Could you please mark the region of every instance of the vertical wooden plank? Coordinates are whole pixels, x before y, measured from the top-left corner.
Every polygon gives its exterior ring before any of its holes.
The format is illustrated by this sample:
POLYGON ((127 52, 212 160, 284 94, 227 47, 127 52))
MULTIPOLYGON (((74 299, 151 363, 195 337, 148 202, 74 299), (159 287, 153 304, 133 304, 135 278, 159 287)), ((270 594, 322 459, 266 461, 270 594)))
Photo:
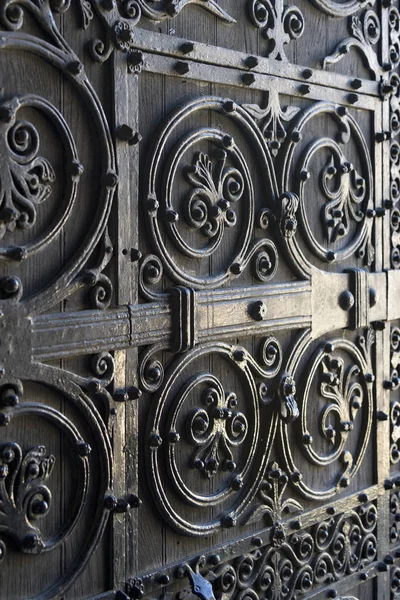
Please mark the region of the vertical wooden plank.
MULTIPOLYGON (((138 76, 128 73, 126 55, 115 52, 113 67, 115 107, 115 135, 119 182, 117 200, 114 215, 115 220, 114 227, 116 242, 115 250, 117 257, 117 305, 137 304, 137 267, 132 267, 133 250, 138 248, 138 171, 139 149, 138 138, 132 138, 138 131, 138 76)), ((113 418, 114 474, 114 494, 128 497, 132 494, 137 495, 137 400, 132 400, 125 404, 119 403, 114 406, 115 414, 113 418)), ((137 508, 125 514, 115 514, 113 522, 113 587, 121 586, 127 574, 136 571, 137 508)), ((118 351, 115 356, 116 362, 115 388, 124 388, 135 383, 132 379, 132 373, 136 373, 137 357, 137 349, 118 351)))

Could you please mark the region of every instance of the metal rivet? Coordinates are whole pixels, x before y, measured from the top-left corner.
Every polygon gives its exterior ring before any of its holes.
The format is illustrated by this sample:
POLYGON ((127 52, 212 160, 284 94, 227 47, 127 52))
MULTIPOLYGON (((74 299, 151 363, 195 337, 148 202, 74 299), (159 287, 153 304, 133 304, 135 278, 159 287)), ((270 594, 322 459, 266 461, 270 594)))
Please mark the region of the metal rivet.
POLYGON ((371 373, 365 373, 364 376, 365 381, 368 383, 373 383, 375 380, 375 376, 371 373))
POLYGON ((352 80, 351 85, 354 89, 360 89, 362 87, 362 83, 361 79, 357 78, 352 80))
POLYGON ((231 528, 235 526, 236 526, 236 520, 233 516, 229 515, 226 515, 222 520, 222 526, 226 528, 231 528))
POLYGON ((387 95, 393 93, 395 89, 394 86, 388 83, 383 83, 381 86, 381 91, 383 95, 387 95))
POLYGON ((330 598, 335 598, 337 597, 337 593, 336 590, 332 589, 330 590, 328 590, 327 595, 330 598))
POLYGON ((130 126, 126 124, 122 124, 118 129, 118 133, 117 134, 119 139, 123 141, 129 141, 133 138, 134 132, 134 130, 130 126))
POLYGON ((341 308, 345 311, 349 311, 354 305, 355 301, 354 296, 350 291, 346 290, 341 293, 339 299, 339 304, 341 308))
POLYGON ((349 103, 354 104, 358 102, 359 98, 358 94, 353 93, 349 93, 351 94, 348 94, 347 99, 349 103))
POLYGON ((258 59, 254 56, 248 56, 245 60, 244 62, 247 67, 251 69, 257 67, 259 63, 258 59))
POLYGON ((304 434, 302 438, 303 444, 308 445, 312 444, 313 443, 313 439, 311 435, 309 434, 304 434))
POLYGON ((231 488, 235 491, 236 491, 240 490, 243 486, 243 479, 240 477, 238 476, 234 478, 231 483, 231 488))
POLYGON ((190 70, 190 66, 188 62, 182 61, 177 61, 174 68, 175 68, 175 71, 181 75, 183 75, 189 72, 190 70))
POLYGON ((227 113, 231 113, 235 111, 236 109, 236 104, 232 101, 228 100, 223 103, 223 110, 227 113))
POLYGON ((159 204, 158 200, 154 197, 148 197, 147 202, 147 207, 150 212, 154 212, 155 211, 159 208, 159 204))
POLYGON ((77 451, 80 457, 88 457, 91 452, 92 451, 91 446, 87 443, 83 441, 79 441, 77 444, 77 451))
POLYGON ((290 476, 291 481, 294 483, 298 483, 301 481, 302 477, 302 476, 299 471, 294 471, 290 476))
POLYGON ((135 248, 131 248, 130 254, 130 258, 132 262, 135 262, 141 259, 142 255, 141 251, 140 250, 135 248))
POLYGON ((343 106, 338 106, 336 110, 337 114, 341 117, 343 117, 347 115, 348 111, 347 107, 343 106))
POLYGON ((134 494, 130 494, 127 498, 127 500, 131 508, 139 508, 142 504, 142 502, 138 496, 134 494))
POLYGON ((174 209, 170 208, 168 208, 165 213, 165 220, 170 223, 176 223, 179 219, 179 215, 174 209))
POLYGON ((379 562, 381 563, 378 563, 377 568, 379 572, 385 572, 389 570, 389 569, 388 565, 383 562, 379 562))
POLYGON ((113 172, 108 172, 106 175, 105 182, 107 187, 112 188, 114 188, 118 183, 118 176, 113 172))
POLYGON ((130 506, 127 500, 123 498, 119 498, 117 502, 117 505, 115 509, 117 513, 125 513, 129 510, 130 506))
POLYGON ((179 579, 183 579, 186 575, 187 569, 185 565, 181 565, 179 566, 178 566, 174 574, 175 578, 179 579))
POLYGON ((257 536, 255 537, 253 537, 251 541, 252 545, 259 547, 261 547, 263 543, 263 541, 261 537, 257 536))
POLYGON ((83 65, 81 62, 77 61, 73 61, 67 65, 69 66, 67 67, 69 72, 74 75, 77 76, 82 73, 83 69, 83 65))
POLYGON ((162 585, 166 585, 169 583, 170 579, 168 575, 164 573, 156 576, 156 581, 157 583, 162 585))
POLYGON ((110 510, 114 510, 117 506, 118 502, 117 498, 113 495, 109 494, 111 495, 107 495, 104 500, 104 505, 106 509, 110 510))
POLYGON ((244 84, 248 86, 252 85, 255 81, 255 75, 252 73, 244 73, 243 75, 242 73, 241 79, 244 84))
POLYGON ((378 218, 382 218, 385 214, 385 212, 386 212, 384 207, 377 207, 376 210, 376 215, 378 218))
POLYGON ((238 362, 242 362, 245 360, 246 356, 246 354, 244 350, 236 350, 233 354, 233 356, 234 360, 238 362))
POLYGON ((7 123, 11 122, 14 116, 14 113, 11 108, 7 107, 1 107, 0 110, 0 121, 7 123))
POLYGON ((219 563, 220 565, 221 560, 220 556, 217 554, 212 554, 208 559, 207 563, 213 566, 217 566, 219 563))
POLYGON ((367 494, 365 493, 360 493, 358 496, 358 501, 362 503, 364 503, 368 502, 369 499, 367 494))
POLYGON ((118 389, 114 392, 113 397, 114 401, 119 402, 127 402, 129 399, 129 395, 126 389, 118 389))
POLYGON ((299 93, 303 95, 306 95, 310 93, 311 89, 309 85, 305 84, 301 84, 298 89, 299 93))
POLYGON ((301 523, 300 519, 296 519, 290 523, 291 527, 295 530, 300 530, 301 528, 301 523))
POLYGON ((249 312, 252 318, 257 321, 261 321, 266 319, 267 317, 267 307, 265 303, 260 300, 255 302, 251 303, 249 307, 249 312))
POLYGON ((326 255, 327 260, 330 262, 331 262, 335 261, 337 257, 336 253, 332 251, 328 251, 326 255))
POLYGON ((324 349, 325 353, 331 354, 334 350, 334 345, 332 343, 328 342, 326 344, 325 342, 324 349))
POLYGON ((169 433, 168 438, 169 442, 172 443, 176 443, 180 441, 180 434, 177 432, 173 430, 172 429, 169 433))
POLYGON ((194 49, 194 43, 192 42, 183 42, 185 43, 181 44, 180 48, 179 48, 182 53, 187 54, 191 53, 194 49))
POLYGON ((388 419, 388 414, 383 411, 377 411, 376 416, 377 420, 380 421, 387 421, 388 419))
POLYGON ((72 177, 78 177, 84 172, 84 168, 82 164, 79 161, 73 160, 70 166, 70 173, 72 177))
POLYGON ((388 554, 383 558, 385 559, 383 559, 386 564, 393 564, 394 562, 394 557, 389 554, 388 554))
POLYGON ((308 79, 312 77, 313 73, 313 71, 312 70, 307 68, 302 71, 302 74, 303 78, 308 79))
POLYGON ((332 515, 334 515, 336 512, 336 508, 333 506, 331 506, 326 509, 327 514, 332 515))
POLYGON ((243 268, 241 264, 239 263, 234 263, 230 266, 230 270, 233 274, 238 275, 242 272, 243 268))
POLYGON ((149 442, 151 447, 157 448, 161 446, 162 444, 162 439, 160 435, 156 432, 152 432, 149 437, 149 442))

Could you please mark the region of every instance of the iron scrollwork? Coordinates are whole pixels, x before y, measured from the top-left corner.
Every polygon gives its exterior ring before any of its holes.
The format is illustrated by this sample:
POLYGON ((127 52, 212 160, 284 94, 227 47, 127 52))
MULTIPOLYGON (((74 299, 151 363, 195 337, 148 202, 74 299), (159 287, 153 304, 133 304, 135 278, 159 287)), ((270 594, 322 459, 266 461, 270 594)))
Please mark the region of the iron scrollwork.
POLYGON ((383 74, 383 69, 379 62, 374 46, 379 42, 381 35, 381 27, 379 19, 374 11, 368 9, 361 19, 355 15, 351 17, 351 26, 352 36, 341 41, 333 53, 325 58, 322 65, 324 69, 328 65, 338 63, 349 51, 353 47, 360 51, 368 65, 368 67, 373 76, 377 79, 383 74))
POLYGON ((273 379, 278 374, 282 361, 282 351, 277 340, 270 338, 264 342, 260 364, 246 350, 221 343, 209 344, 195 348, 175 360, 168 370, 149 417, 147 435, 149 450, 147 454, 152 491, 158 506, 167 522, 177 530, 188 535, 202 535, 216 531, 220 527, 233 527, 258 489, 266 464, 277 421, 277 412, 272 410, 268 432, 263 433, 265 447, 260 451, 258 440, 260 432, 260 413, 269 409, 270 400, 265 398, 264 382, 257 387, 255 376, 266 380, 273 379), (226 392, 220 379, 211 373, 200 372, 184 380, 186 368, 203 357, 215 355, 221 359, 241 383, 242 392, 226 392), (171 502, 171 496, 200 509, 224 506, 228 502, 230 508, 217 515, 211 521, 204 521, 196 522, 188 521, 171 502), (219 480, 219 489, 208 494, 204 487, 198 488, 187 480, 187 469, 181 462, 182 451, 189 461, 188 468, 197 470, 202 477, 219 480), (164 483, 160 476, 165 460, 167 465, 168 481, 164 483), (277 353, 268 351, 273 346, 277 349, 277 353))
MULTIPOLYGON (((282 530, 278 536, 274 527, 271 528, 271 536, 268 544, 263 544, 261 538, 257 538, 258 547, 205 573, 204 578, 211 582, 216 598, 222 593, 225 598, 236 600, 247 597, 257 600, 264 598, 271 600, 293 600, 299 596, 321 589, 347 576, 358 572, 374 562, 377 554, 376 523, 378 518, 375 504, 370 503, 366 505, 328 519, 324 519, 318 524, 290 534, 282 530)), ((182 591, 178 596, 180 600, 184 599, 186 592, 182 591)))
MULTIPOLYGON (((327 263, 345 260, 354 253, 370 266, 374 259, 374 249, 371 241, 373 204, 372 189, 372 166, 368 146, 359 126, 345 107, 326 102, 320 102, 301 112, 294 120, 292 126, 292 138, 288 144, 283 157, 284 165, 282 180, 282 188, 286 190, 290 189, 290 173, 294 163, 296 174, 293 191, 299 199, 299 209, 297 213, 304 239, 314 256, 327 263), (311 227, 307 207, 307 182, 313 169, 313 162, 323 150, 328 150, 329 158, 320 174, 320 188, 325 202, 321 210, 321 219, 323 228, 328 238, 328 244, 323 244, 311 227), (318 138, 303 150, 296 151, 299 139, 306 133, 308 124, 316 117, 323 114, 330 115, 338 128, 338 141, 325 137, 318 138), (361 164, 361 174, 346 158, 344 148, 352 139, 360 150, 361 164), (340 241, 340 246, 334 243, 340 241)), ((301 249, 297 236, 283 236, 296 268, 304 277, 310 272, 310 265, 301 249)))
MULTIPOLYGON (((326 499, 332 497, 342 488, 347 487, 361 465, 369 440, 372 423, 372 385, 374 378, 371 368, 371 351, 374 340, 374 333, 371 328, 366 335, 358 338, 358 347, 351 341, 336 339, 319 346, 306 369, 306 375, 301 395, 300 417, 293 427, 298 423, 298 431, 302 452, 307 462, 321 469, 336 464, 338 473, 335 483, 316 489, 308 484, 302 477, 292 482, 305 497, 313 499, 326 499), (309 402, 312 396, 311 391, 317 380, 318 395, 327 403, 320 409, 317 429, 310 420, 309 402), (355 453, 351 453, 346 447, 348 439, 352 434, 356 423, 362 426, 357 429, 357 448, 355 453), (315 447, 314 437, 316 433, 324 441, 323 450, 320 444, 315 447)), ((289 439, 288 425, 281 423, 281 439, 284 451, 286 469, 289 474, 302 472, 298 465, 299 459, 294 452, 289 439)), ((311 340, 305 333, 299 340, 288 363, 293 374, 296 378, 300 359, 311 340)))
POLYGON ((262 30, 264 37, 268 39, 269 45, 267 52, 269 58, 284 61, 288 60, 285 53, 284 46, 288 44, 291 40, 295 40, 299 38, 303 35, 305 25, 303 15, 299 8, 295 6, 284 7, 282 0, 250 0, 248 7, 252 23, 257 27, 262 30))
POLYGON ((47 455, 45 446, 38 446, 31 449, 24 454, 19 445, 13 442, 0 446, 0 534, 13 538, 24 552, 40 552, 44 546, 39 529, 34 525, 39 519, 44 517, 50 510, 52 498, 50 490, 45 484, 51 474, 55 460, 54 455, 47 455))
MULTIPOLYGON (((398 399, 392 398, 390 405, 390 433, 391 437, 390 442, 390 459, 392 464, 397 464, 400 460, 400 403, 398 399)), ((399 374, 400 354, 400 329, 397 327, 392 327, 390 334, 391 350, 390 366, 391 370, 391 377, 389 381, 385 382, 386 387, 393 391, 397 391, 400 386, 399 374)))
MULTIPOLYGON (((255 146, 261 150, 260 157, 268 186, 274 195, 275 179, 271 158, 268 150, 260 141, 261 134, 247 111, 229 100, 215 97, 205 97, 186 104, 168 118, 157 138, 149 168, 149 178, 146 209, 146 217, 157 259, 161 259, 164 269, 175 283, 196 289, 220 287, 239 275, 253 259, 255 277, 264 282, 274 278, 278 264, 278 254, 274 243, 265 237, 252 242, 254 223, 254 191, 249 169, 243 154, 233 137, 224 131, 211 128, 199 128, 188 132, 176 142, 165 168, 163 158, 166 148, 182 120, 188 120, 194 114, 199 114, 203 111, 213 111, 224 114, 244 133, 253 140, 255 146), (237 240, 234 255, 220 272, 201 277, 182 270, 172 252, 167 249, 163 234, 164 230, 178 253, 194 261, 202 260, 211 256, 221 243, 226 226, 234 228, 236 221, 234 206, 239 204, 246 215, 246 222, 237 233, 237 240), (214 146, 213 157, 200 151, 195 154, 193 164, 186 165, 186 176, 191 187, 181 209, 174 206, 174 185, 179 165, 204 141, 214 146), (202 233, 197 246, 186 239, 188 229, 202 233), (161 193, 157 191, 166 167, 167 176, 161 186, 161 193), (186 229, 181 228, 182 217, 186 224, 186 229)), ((143 274, 148 283, 153 283, 148 266, 143 274)))

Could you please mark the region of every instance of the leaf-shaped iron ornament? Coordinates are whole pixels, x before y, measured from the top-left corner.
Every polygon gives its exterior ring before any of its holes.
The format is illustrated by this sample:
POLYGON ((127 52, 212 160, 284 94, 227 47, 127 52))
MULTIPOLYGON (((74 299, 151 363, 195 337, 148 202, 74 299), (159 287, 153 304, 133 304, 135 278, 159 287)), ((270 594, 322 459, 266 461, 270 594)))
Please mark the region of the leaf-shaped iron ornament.
POLYGON ((47 200, 52 191, 51 183, 55 181, 55 173, 50 163, 47 159, 38 156, 39 148, 39 135, 35 127, 27 121, 17 121, 12 124, 13 116, 10 109, 0 106, 0 161, 2 165, 2 171, 0 179, 0 239, 4 237, 7 231, 12 232, 16 227, 20 229, 31 229, 36 222, 37 206, 47 200))
POLYGON ((185 208, 185 216, 187 224, 192 228, 200 229, 204 236, 208 238, 220 237, 224 227, 233 227, 237 220, 236 214, 231 205, 236 202, 242 197, 244 190, 244 184, 243 177, 237 169, 226 167, 227 154, 225 150, 219 149, 216 153, 216 163, 215 170, 209 156, 201 152, 197 154, 194 164, 186 169, 186 176, 195 189, 189 194, 185 208))
POLYGON ((47 455, 45 446, 36 446, 24 454, 19 445, 13 442, 1 445, 0 452, 0 533, 11 538, 23 552, 32 553, 40 553, 44 548, 40 530, 32 523, 47 515, 50 509, 52 499, 51 492, 45 484, 49 478, 55 463, 54 455, 47 455))
POLYGON ((342 60, 352 47, 357 49, 361 54, 365 61, 368 68, 376 80, 383 74, 383 70, 378 60, 374 47, 379 41, 381 36, 381 28, 379 19, 375 12, 368 9, 361 19, 356 15, 352 16, 350 22, 350 28, 353 35, 343 40, 338 44, 333 53, 325 58, 322 63, 324 70, 329 64, 334 64, 342 60))
MULTIPOLYGON (((234 471, 236 467, 231 449, 240 445, 244 442, 248 431, 248 424, 245 415, 236 409, 237 405, 237 399, 236 394, 232 393, 225 394, 221 384, 214 378, 209 377, 210 386, 206 389, 202 397, 204 408, 197 408, 188 416, 187 425, 188 436, 190 443, 197 446, 192 462, 193 467, 203 473, 206 477, 211 478, 218 472, 221 466, 226 471, 234 471)), ((205 376, 203 381, 208 382, 205 376)))
POLYGON ((263 108, 255 104, 244 104, 243 107, 255 120, 263 134, 274 157, 278 154, 279 150, 287 135, 285 123, 289 122, 299 113, 300 109, 294 106, 286 106, 282 108, 280 104, 278 91, 272 88, 268 93, 268 101, 266 107, 263 108))
POLYGON ((285 530, 282 521, 284 513, 301 511, 303 508, 295 499, 283 499, 289 481, 288 477, 279 467, 278 462, 273 462, 268 465, 264 481, 261 483, 258 498, 263 502, 251 511, 250 515, 244 520, 246 524, 258 522, 262 517, 267 517, 268 523, 274 525, 273 540, 273 545, 279 547, 283 542, 285 538, 285 530))

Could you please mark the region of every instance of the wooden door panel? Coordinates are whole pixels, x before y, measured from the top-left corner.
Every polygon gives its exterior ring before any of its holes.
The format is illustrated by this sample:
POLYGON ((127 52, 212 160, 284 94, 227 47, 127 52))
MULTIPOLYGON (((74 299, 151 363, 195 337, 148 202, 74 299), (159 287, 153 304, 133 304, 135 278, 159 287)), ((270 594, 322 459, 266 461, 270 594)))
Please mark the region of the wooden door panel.
POLYGON ((15 598, 214 599, 396 598, 398 594, 397 402, 398 261, 398 7, 392 4, 300 0, 289 6, 267 0, 216 1, 8 0, 0 6, 0 193, 0 306, 0 561, 0 597, 15 598))

